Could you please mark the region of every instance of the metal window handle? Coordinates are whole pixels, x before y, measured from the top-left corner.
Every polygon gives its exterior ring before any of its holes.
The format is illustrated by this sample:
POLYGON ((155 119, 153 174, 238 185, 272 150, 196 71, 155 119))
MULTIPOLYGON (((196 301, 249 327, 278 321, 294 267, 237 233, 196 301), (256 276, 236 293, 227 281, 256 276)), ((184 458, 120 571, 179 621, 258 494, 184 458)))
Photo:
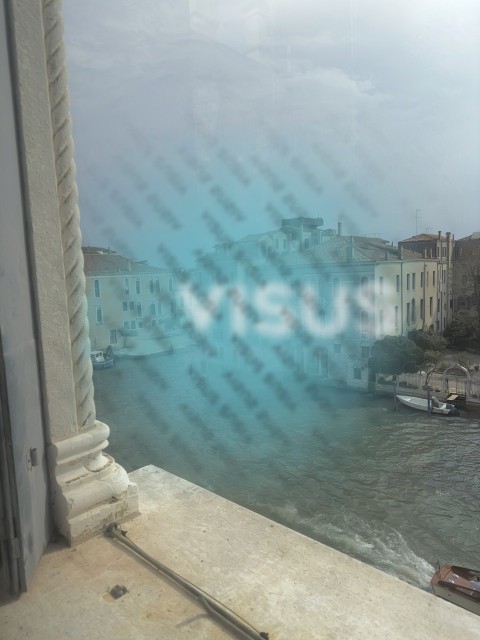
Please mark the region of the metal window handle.
POLYGON ((38 449, 36 448, 32 448, 29 451, 28 455, 27 453, 27 466, 28 470, 39 465, 39 460, 38 449))

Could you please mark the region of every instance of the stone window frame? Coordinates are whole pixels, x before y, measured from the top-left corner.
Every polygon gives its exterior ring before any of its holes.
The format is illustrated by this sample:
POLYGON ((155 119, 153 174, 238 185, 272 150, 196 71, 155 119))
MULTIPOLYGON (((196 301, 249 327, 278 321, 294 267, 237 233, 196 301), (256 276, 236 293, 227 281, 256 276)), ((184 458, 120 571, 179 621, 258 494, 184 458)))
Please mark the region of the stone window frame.
POLYGON ((22 180, 24 212, 28 231, 27 243, 30 261, 38 350, 42 365, 40 371, 44 412, 44 436, 47 450, 51 510, 57 530, 71 545, 104 530, 110 522, 138 514, 138 495, 126 472, 105 450, 108 445, 109 427, 96 419, 87 313, 86 286, 72 134, 61 6, 61 0, 41 0, 29 3, 27 11, 24 0, 5 0, 12 62, 12 83, 15 89, 15 113, 22 180))

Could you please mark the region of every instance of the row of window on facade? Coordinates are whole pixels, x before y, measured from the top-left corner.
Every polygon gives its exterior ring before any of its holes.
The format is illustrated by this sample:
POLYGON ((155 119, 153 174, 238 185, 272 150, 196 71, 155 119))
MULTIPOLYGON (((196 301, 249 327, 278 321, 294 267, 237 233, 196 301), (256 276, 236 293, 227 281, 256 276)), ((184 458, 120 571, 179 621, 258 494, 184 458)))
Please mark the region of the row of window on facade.
MULTIPOLYGON (((136 310, 138 328, 142 328, 143 316, 141 303, 132 303, 123 302, 123 311, 136 310)), ((416 321, 416 302, 413 298, 411 302, 406 303, 406 320, 407 324, 412 323, 416 321)), ((360 320, 362 335, 366 335, 369 331, 370 323, 370 315, 363 310, 360 314, 360 320)), ((161 315, 162 309, 161 303, 151 303, 150 308, 150 319, 152 326, 156 325, 155 315, 161 315)), ((96 324, 103 324, 103 311, 101 306, 96 306, 96 324)), ((380 333, 384 333, 384 310, 379 310, 379 329, 380 333)), ((399 329, 399 306, 394 306, 394 316, 395 328, 399 329)), ((124 320, 122 325, 126 328, 136 329, 135 320, 124 320)), ((420 299, 420 318, 424 319, 425 313, 424 300, 420 299)), ((429 298, 429 312, 431 318, 433 315, 433 297, 429 298)), ((170 305, 170 313, 175 313, 175 306, 173 302, 170 305)), ((321 309, 319 312, 324 320, 325 312, 321 309)), ((438 299, 437 304, 440 308, 440 300, 438 299)))
MULTIPOLYGON (((328 295, 327 286, 327 282, 331 278, 321 279, 308 278, 304 280, 304 284, 317 289, 318 293, 321 297, 328 295)), ((369 278, 365 276, 360 279, 360 293, 365 296, 371 295, 372 292, 370 288, 371 282, 369 278)), ((406 290, 416 290, 416 272, 406 274, 406 290)), ((331 287, 331 291, 333 298, 339 293, 341 282, 340 278, 336 277, 332 279, 331 287)), ((429 286, 429 271, 423 272, 420 272, 420 288, 424 287, 425 280, 425 286, 429 286)), ((385 294, 384 280, 384 276, 379 276, 378 283, 378 291, 379 295, 385 294)), ((401 288, 401 276, 396 274, 396 292, 400 292, 401 288)), ((432 271, 432 286, 437 285, 436 271, 432 271)), ((444 285, 446 281, 446 271, 444 268, 441 273, 441 281, 444 285)), ((197 275, 197 279, 200 284, 202 275, 200 271, 197 275)), ((233 272, 231 272, 231 279, 233 280, 233 272)), ((437 282, 440 283, 440 278, 437 282)))
MULTIPOLYGON (((156 278, 154 279, 150 279, 149 284, 149 292, 152 293, 156 292, 160 292, 160 278, 156 278)), ((97 299, 101 297, 101 284, 99 279, 94 279, 94 295, 97 299)), ((142 288, 141 278, 135 278, 134 282, 135 294, 140 296, 142 288)), ((130 295, 130 278, 124 278, 124 282, 123 289, 125 295, 130 295)), ((169 277, 168 280, 168 288, 169 292, 173 292, 174 288, 173 283, 173 278, 169 277)))
MULTIPOLYGON (((132 311, 136 311, 137 317, 143 317, 142 306, 142 302, 128 301, 122 301, 122 308, 123 312, 132 311)), ((149 312, 150 316, 162 315, 166 307, 162 307, 162 303, 158 301, 156 302, 154 301, 149 304, 149 312)), ((172 315, 175 311, 175 304, 172 300, 169 305, 169 311, 172 315)))
MULTIPOLYGON (((118 334, 117 329, 109 329, 109 344, 114 345, 118 344, 118 334)), ((137 324, 135 321, 131 321, 131 323, 127 322, 124 322, 123 329, 128 330, 137 330, 137 324)), ((138 323, 138 328, 142 328, 142 322, 138 323)))
MULTIPOLYGON (((416 290, 416 272, 406 274, 406 290, 416 290)), ((370 292, 370 282, 368 277, 362 277, 360 281, 360 287, 363 295, 368 295, 370 292)), ((420 287, 429 286, 429 271, 421 272, 420 273, 420 287)), ((340 278, 334 278, 332 284, 332 290, 333 296, 337 292, 340 286, 340 278)), ((379 275, 378 286, 378 291, 380 295, 384 295, 384 277, 379 275)), ((401 288, 401 276, 396 274, 396 292, 400 292, 401 288)), ((437 283, 437 273, 434 269, 432 272, 432 284, 434 287, 437 283)), ((442 283, 445 284, 446 280, 446 269, 441 270, 442 278, 442 283)), ((323 283, 319 281, 318 286, 320 291, 323 283)))
MULTIPOLYGON (((129 301, 131 302, 123 302, 123 311, 136 311, 137 319, 143 319, 143 315, 142 304, 139 302, 129 301)), ((162 303, 158 302, 152 302, 149 309, 151 317, 160 316, 162 315, 162 303)), ((96 320, 96 324, 103 324, 103 311, 102 306, 98 305, 95 308, 96 320)), ((172 301, 169 308, 170 314, 175 314, 175 303, 172 301)), ((124 326, 131 321, 124 321, 124 326)), ((152 325, 155 324, 152 317, 152 325)))
MULTIPOLYGON (((318 373, 322 377, 328 377, 330 363, 328 353, 325 352, 320 354, 311 354, 306 363, 307 370, 313 373, 318 373)), ((365 347, 365 351, 362 351, 362 361, 359 367, 357 363, 351 368, 353 380, 362 380, 362 371, 364 370, 370 354, 370 347, 365 347)), ((341 345, 334 345, 339 347, 340 351, 335 351, 335 353, 341 353, 341 345)))
MULTIPOLYGON (((143 328, 143 320, 138 320, 124 321, 122 328, 129 331, 143 328)), ((117 344, 117 330, 110 330, 110 344, 117 344)), ((157 322, 155 318, 150 320, 151 326, 157 326, 157 322)))
MULTIPOLYGON (((361 346, 360 349, 360 357, 364 364, 366 362, 370 356, 371 346, 361 346)), ((334 343, 333 346, 333 350, 334 354, 340 355, 342 353, 343 349, 343 345, 340 343, 334 343)))
MULTIPOLYGON (((416 290, 416 272, 406 274, 406 290, 416 290)), ((428 270, 424 272, 420 272, 420 287, 429 286, 429 277, 430 273, 428 270)), ((362 293, 367 294, 369 293, 369 279, 366 277, 362 277, 360 282, 362 293)), ((378 290, 380 295, 384 295, 384 277, 380 275, 378 290)), ((401 277, 398 273, 396 276, 396 292, 400 292, 401 288, 401 277)), ((432 286, 437 285, 436 270, 432 270, 432 286)), ((441 270, 441 281, 444 285, 446 282, 446 269, 441 270)), ((338 278, 335 278, 333 282, 333 287, 334 293, 336 288, 338 288, 340 283, 338 278)))
MULTIPOLYGON (((371 319, 370 314, 366 311, 362 310, 360 313, 360 330, 362 339, 371 339, 372 335, 371 319)), ((409 324, 416 322, 417 318, 417 305, 415 299, 412 298, 411 302, 406 302, 406 323, 409 324)), ((385 314, 382 308, 378 315, 378 331, 381 336, 385 333, 385 314)), ((394 308, 394 327, 397 331, 400 326, 400 308, 397 304, 394 308)), ((425 302, 423 298, 420 301, 420 319, 425 321, 425 302)), ((434 300, 431 295, 429 298, 429 315, 431 319, 434 314, 434 300)), ((322 321, 325 321, 326 312, 322 309, 316 310, 322 321)), ((440 297, 437 300, 437 311, 440 310, 440 297)), ((444 310, 446 310, 446 303, 444 303, 444 310)), ((437 329, 439 328, 437 321, 437 329)))
MULTIPOLYGON (((416 273, 412 273, 410 274, 406 274, 406 290, 416 290, 416 273)), ((423 288, 424 284, 429 287, 429 277, 430 271, 424 272, 420 272, 420 287, 423 288)), ((437 279, 436 277, 437 273, 436 270, 432 270, 432 284, 434 287, 437 283, 437 279)), ((446 282, 446 269, 441 269, 441 281, 444 285, 446 282)), ((396 277, 396 289, 398 293, 400 290, 400 277, 398 274, 396 277)))
MULTIPOLYGON (((416 290, 416 272, 406 274, 406 290, 416 290)), ((361 292, 366 296, 369 292, 369 279, 366 277, 362 277, 360 282, 361 288, 361 292)), ((423 272, 420 272, 420 287, 429 286, 429 271, 423 272)), ((380 295, 384 295, 384 277, 380 275, 379 280, 378 291, 380 295)), ((396 274, 396 293, 400 292, 401 288, 401 276, 396 274)), ((335 278, 333 282, 333 293, 339 287, 340 283, 339 279, 335 278)), ((436 271, 431 272, 433 277, 432 282, 433 287, 437 284, 436 279, 436 271)), ((446 271, 445 268, 442 272, 442 282, 446 283, 446 271)))
MULTIPOLYGON (((334 297, 339 293, 342 279, 335 277, 331 280, 329 276, 322 278, 306 278, 301 283, 297 281, 297 285, 302 284, 310 287, 317 291, 320 297, 329 297, 329 286, 331 286, 331 295, 334 297)), ((372 292, 371 285, 374 281, 363 275, 360 280, 360 292, 363 297, 371 296, 372 292)), ((406 291, 415 290, 417 282, 417 274, 413 272, 406 274, 406 291)), ((437 280, 437 270, 432 270, 432 285, 434 286, 441 283, 446 284, 446 269, 442 269, 437 280)), ((420 287, 429 286, 430 271, 420 272, 420 287)), ((384 277, 379 275, 378 282, 378 294, 383 296, 385 292, 384 277)), ((396 274, 396 292, 401 292, 401 276, 396 274)), ((196 280, 198 284, 202 284, 203 274, 199 271, 196 275, 196 280)), ((230 271, 230 281, 235 281, 235 272, 230 271)))

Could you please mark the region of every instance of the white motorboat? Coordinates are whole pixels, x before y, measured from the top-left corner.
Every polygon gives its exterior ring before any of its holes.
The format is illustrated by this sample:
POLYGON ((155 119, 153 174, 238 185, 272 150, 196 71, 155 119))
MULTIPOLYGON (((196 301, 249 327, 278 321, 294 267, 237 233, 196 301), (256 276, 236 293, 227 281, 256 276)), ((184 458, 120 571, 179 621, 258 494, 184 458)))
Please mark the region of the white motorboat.
POLYGON ((110 345, 106 350, 102 350, 92 351, 90 355, 92 363, 94 369, 105 369, 110 368, 114 366, 114 358, 113 351, 110 345))
MULTIPOLYGON (((452 404, 441 402, 434 394, 430 399, 430 410, 432 413, 444 415, 460 415, 459 410, 452 404)), ((397 395, 396 397, 401 403, 410 408, 426 412, 429 410, 428 402, 428 398, 415 397, 411 396, 397 395)))

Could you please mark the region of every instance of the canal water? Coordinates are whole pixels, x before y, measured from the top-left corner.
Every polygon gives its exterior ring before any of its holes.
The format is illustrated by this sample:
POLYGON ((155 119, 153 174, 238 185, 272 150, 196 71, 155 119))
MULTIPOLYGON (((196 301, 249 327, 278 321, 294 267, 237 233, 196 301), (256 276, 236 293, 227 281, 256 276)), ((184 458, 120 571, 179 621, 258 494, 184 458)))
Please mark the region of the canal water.
POLYGON ((392 399, 344 390, 335 390, 284 374, 267 379, 250 371, 207 367, 195 351, 138 359, 119 360, 113 369, 94 372, 97 416, 111 427, 109 452, 129 471, 152 463, 421 588, 427 588, 436 561, 480 567, 479 527, 480 463, 480 425, 478 417, 432 417, 403 408, 394 412, 392 399))

